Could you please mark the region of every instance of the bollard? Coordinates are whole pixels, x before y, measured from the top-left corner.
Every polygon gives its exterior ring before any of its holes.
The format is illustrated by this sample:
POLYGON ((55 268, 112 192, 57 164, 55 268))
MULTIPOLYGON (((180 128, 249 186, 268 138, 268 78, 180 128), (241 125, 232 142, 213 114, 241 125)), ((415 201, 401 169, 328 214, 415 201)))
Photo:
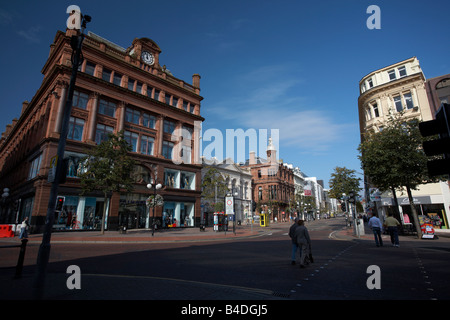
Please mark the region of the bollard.
POLYGON ((18 262, 16 267, 16 271, 14 279, 18 279, 21 278, 22 274, 22 272, 26 247, 28 240, 29 239, 21 239, 22 243, 20 247, 20 250, 18 262))

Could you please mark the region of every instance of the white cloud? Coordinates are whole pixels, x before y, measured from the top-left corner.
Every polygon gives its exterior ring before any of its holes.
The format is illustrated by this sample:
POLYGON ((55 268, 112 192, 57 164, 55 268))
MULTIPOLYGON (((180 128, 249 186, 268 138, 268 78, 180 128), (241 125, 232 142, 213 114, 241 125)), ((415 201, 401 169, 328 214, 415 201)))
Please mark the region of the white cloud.
POLYGON ((18 34, 19 35, 24 38, 28 41, 32 43, 40 43, 40 33, 42 29, 42 27, 40 26, 32 26, 25 31, 23 30, 17 32, 18 34))
POLYGON ((346 134, 356 126, 352 124, 338 123, 327 110, 330 106, 314 106, 307 102, 308 96, 307 92, 302 91, 302 84, 304 80, 293 74, 291 66, 281 65, 272 65, 253 70, 238 76, 237 82, 241 87, 235 88, 235 92, 229 92, 232 97, 227 100, 213 106, 208 107, 208 111, 218 117, 231 128, 279 129, 280 149, 286 147, 298 149, 300 153, 318 154, 330 151, 334 143, 345 138, 346 134))
POLYGON ((14 20, 14 14, 11 13, 5 10, 0 8, 0 25, 10 25, 14 20))

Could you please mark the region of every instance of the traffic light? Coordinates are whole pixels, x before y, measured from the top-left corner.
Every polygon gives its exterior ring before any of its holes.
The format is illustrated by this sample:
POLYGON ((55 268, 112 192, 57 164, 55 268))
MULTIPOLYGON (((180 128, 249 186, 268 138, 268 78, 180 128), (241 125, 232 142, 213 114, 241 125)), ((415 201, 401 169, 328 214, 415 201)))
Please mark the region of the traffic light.
POLYGON ((55 211, 62 211, 63 206, 65 199, 65 197, 57 197, 57 199, 55 211))
POLYGON ((435 176, 449 174, 450 172, 450 104, 443 103, 436 114, 434 120, 419 123, 419 128, 420 132, 423 137, 438 135, 439 137, 436 139, 423 142, 423 150, 427 156, 442 156, 442 159, 432 159, 427 161, 427 167, 430 176, 435 176))
POLYGON ((253 201, 252 204, 252 211, 256 211, 256 206, 257 206, 256 202, 253 201))
POLYGON ((356 201, 356 195, 354 191, 350 191, 349 194, 348 202, 354 204, 356 201))
POLYGON ((341 209, 343 212, 347 212, 346 204, 347 203, 343 202, 341 204, 341 209))

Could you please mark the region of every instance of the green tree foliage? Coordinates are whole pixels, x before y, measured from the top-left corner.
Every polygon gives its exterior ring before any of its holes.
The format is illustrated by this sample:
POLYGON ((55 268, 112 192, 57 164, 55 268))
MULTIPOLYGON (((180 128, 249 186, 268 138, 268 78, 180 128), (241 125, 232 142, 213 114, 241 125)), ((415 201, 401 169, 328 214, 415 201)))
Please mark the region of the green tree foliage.
POLYGON ((345 167, 336 167, 334 172, 331 174, 331 178, 329 182, 330 190, 329 194, 331 198, 342 199, 344 194, 348 195, 351 190, 357 193, 361 190, 360 184, 361 178, 357 178, 355 175, 356 171, 354 170, 348 169, 345 167))
POLYGON ((221 174, 218 169, 213 167, 209 167, 206 172, 202 179, 202 196, 205 200, 212 208, 215 212, 219 212, 224 210, 224 198, 229 190, 226 181, 226 177, 221 174))
POLYGON ((94 191, 101 191, 104 195, 105 200, 101 226, 101 233, 104 234, 104 225, 106 213, 106 205, 108 197, 111 197, 113 192, 119 192, 123 190, 130 193, 133 189, 133 180, 131 174, 135 165, 135 161, 127 154, 132 148, 124 138, 123 130, 117 134, 109 134, 108 139, 102 142, 98 145, 87 152, 88 156, 83 159, 84 167, 84 172, 80 175, 82 191, 82 195, 94 191))

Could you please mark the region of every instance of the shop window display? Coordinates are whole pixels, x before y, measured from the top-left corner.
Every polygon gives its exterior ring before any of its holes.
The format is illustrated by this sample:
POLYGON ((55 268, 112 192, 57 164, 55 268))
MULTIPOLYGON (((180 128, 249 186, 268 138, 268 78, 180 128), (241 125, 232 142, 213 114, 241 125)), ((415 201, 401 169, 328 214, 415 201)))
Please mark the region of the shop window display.
POLYGON ((69 230, 82 230, 80 229, 96 230, 100 229, 101 219, 103 212, 103 202, 94 197, 63 196, 64 198, 64 203, 61 211, 55 211, 55 221, 54 228, 60 230, 64 229, 69 230))
POLYGON ((164 202, 163 213, 162 219, 163 221, 162 227, 166 228, 187 227, 194 226, 194 204, 189 202, 164 202))
POLYGON ((178 188, 182 189, 195 190, 195 173, 191 172, 174 170, 169 169, 165 169, 164 174, 164 182, 165 186, 173 188, 178 188))

